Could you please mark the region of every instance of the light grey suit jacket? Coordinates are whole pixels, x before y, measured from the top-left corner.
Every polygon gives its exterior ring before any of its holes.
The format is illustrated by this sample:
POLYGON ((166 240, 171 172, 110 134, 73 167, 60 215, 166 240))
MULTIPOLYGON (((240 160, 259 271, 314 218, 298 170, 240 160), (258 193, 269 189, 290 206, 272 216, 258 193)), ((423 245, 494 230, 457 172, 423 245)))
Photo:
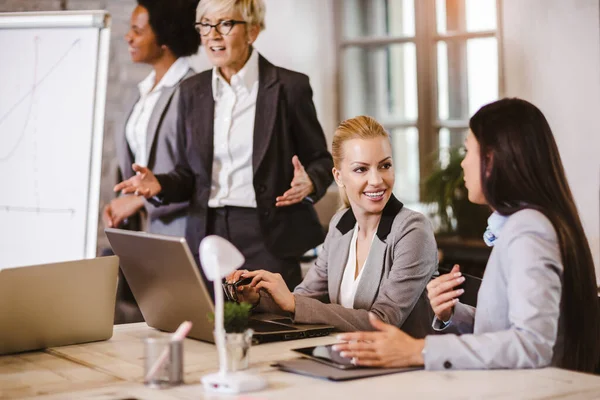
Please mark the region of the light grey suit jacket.
MULTIPOLYGON (((499 233, 490 256, 478 294, 477 309, 458 302, 448 326, 440 331, 451 334, 427 336, 425 346, 425 369, 455 369, 536 368, 559 364, 563 354, 563 326, 559 320, 560 310, 563 268, 557 236, 552 224, 542 213, 531 209, 526 209, 515 213, 509 217, 499 233)), ((440 327, 440 321, 434 320, 434 327, 440 327)))
POLYGON ((296 306, 294 321, 300 323, 320 323, 332 325, 341 331, 374 330, 368 319, 368 311, 372 312, 385 322, 402 328, 416 337, 423 337, 432 331, 431 320, 433 316, 426 293, 426 285, 437 271, 437 249, 431 224, 423 215, 403 207, 402 203, 392 196, 385 208, 375 237, 373 241, 355 297, 353 310, 340 305, 340 288, 356 220, 351 209, 340 211, 332 218, 323 250, 303 281, 294 291, 296 306))
MULTIPOLYGON (((179 94, 179 84, 196 73, 190 68, 181 81, 171 87, 164 87, 154 108, 148 124, 147 139, 148 168, 156 174, 169 172, 174 169, 178 161, 177 156, 183 152, 177 147, 181 146, 177 139, 177 109, 179 94)), ((184 236, 186 228, 188 209, 188 202, 176 203, 158 208, 146 201, 145 206, 147 213, 147 221, 148 231, 165 235, 184 236)), ((133 176, 132 164, 134 159, 126 138, 126 121, 122 129, 118 130, 116 139, 117 147, 117 155, 122 179, 127 179, 133 176)), ((132 104, 127 120, 130 116, 134 106, 139 99, 139 94, 132 104)))

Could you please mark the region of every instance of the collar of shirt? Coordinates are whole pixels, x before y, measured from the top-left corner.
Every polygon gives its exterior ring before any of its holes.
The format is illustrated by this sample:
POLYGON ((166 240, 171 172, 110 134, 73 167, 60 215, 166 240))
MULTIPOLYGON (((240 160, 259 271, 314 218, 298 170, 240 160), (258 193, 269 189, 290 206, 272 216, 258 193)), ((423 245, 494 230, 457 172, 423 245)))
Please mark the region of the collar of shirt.
POLYGON ((246 93, 251 93, 254 83, 258 82, 259 76, 259 70, 258 66, 259 54, 254 48, 251 48, 251 53, 250 57, 242 69, 231 77, 231 83, 228 84, 219 71, 218 67, 213 67, 212 80, 212 87, 213 97, 216 102, 219 99, 222 93, 223 85, 229 86, 236 91, 241 89, 246 91, 246 93))
MULTIPOLYGON (((154 88, 152 91, 158 92, 164 87, 171 87, 176 85, 187 73, 190 67, 190 63, 188 57, 180 57, 175 61, 167 71, 161 80, 154 88)), ((138 84, 139 93, 142 97, 150 93, 153 86, 156 75, 154 69, 145 79, 138 84)))
POLYGON ((509 217, 501 215, 497 212, 493 212, 488 219, 488 225, 484 233, 483 238, 485 242, 488 246, 493 247, 494 245, 494 241, 497 240, 504 225, 508 218, 509 217))

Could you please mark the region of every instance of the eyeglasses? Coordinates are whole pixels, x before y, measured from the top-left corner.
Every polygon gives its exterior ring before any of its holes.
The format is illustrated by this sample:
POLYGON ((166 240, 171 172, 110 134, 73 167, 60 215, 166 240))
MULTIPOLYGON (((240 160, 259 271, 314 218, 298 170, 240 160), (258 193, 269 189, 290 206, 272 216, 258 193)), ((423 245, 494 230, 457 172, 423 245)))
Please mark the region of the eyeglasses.
POLYGON ((222 285, 228 300, 234 302, 238 302, 238 297, 237 288, 240 286, 244 286, 249 284, 252 282, 252 278, 243 278, 233 283, 223 282, 222 285))
POLYGON ((231 31, 235 25, 240 24, 246 24, 246 21, 230 20, 225 20, 213 25, 208 23, 202 22, 195 23, 195 28, 198 33, 203 36, 208 36, 213 27, 220 35, 227 36, 231 31))

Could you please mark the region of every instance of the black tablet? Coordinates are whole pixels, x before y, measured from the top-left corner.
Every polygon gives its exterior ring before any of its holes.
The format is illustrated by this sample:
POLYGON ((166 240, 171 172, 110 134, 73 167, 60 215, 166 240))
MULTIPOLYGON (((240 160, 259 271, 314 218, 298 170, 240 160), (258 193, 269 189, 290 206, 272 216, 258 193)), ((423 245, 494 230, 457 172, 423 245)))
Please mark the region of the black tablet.
POLYGON ((292 350, 301 354, 306 357, 340 369, 350 369, 361 368, 351 363, 351 359, 342 357, 339 352, 332 349, 333 345, 324 345, 320 346, 308 347, 293 349, 292 350))

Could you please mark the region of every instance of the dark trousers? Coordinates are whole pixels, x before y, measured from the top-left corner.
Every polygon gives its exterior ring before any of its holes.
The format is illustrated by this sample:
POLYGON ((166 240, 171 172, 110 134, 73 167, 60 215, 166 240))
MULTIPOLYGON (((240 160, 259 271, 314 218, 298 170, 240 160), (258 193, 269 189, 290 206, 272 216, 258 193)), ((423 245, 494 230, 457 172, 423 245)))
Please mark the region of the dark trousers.
POLYGON ((275 255, 267 248, 261 233, 261 229, 256 209, 252 208, 234 207, 227 206, 222 208, 210 208, 208 214, 207 235, 218 235, 230 241, 245 256, 245 263, 240 269, 255 270, 262 269, 272 272, 281 274, 289 289, 293 290, 302 280, 299 260, 294 258, 283 259, 275 255))

